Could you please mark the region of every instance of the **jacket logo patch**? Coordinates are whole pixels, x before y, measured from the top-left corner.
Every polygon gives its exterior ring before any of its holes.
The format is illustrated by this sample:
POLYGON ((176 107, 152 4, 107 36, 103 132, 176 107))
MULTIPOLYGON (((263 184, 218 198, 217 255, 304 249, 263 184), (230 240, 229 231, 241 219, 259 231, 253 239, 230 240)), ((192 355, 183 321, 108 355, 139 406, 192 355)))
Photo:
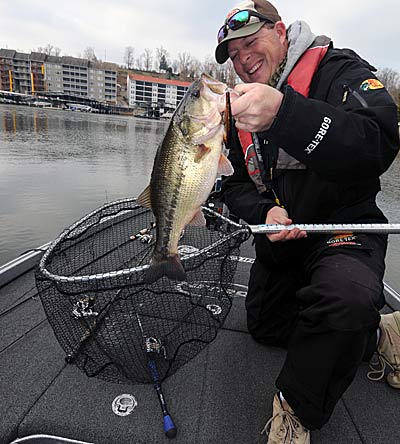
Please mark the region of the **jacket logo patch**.
POLYGON ((311 154, 324 138, 328 131, 330 127, 330 125, 332 121, 329 117, 325 116, 321 125, 317 133, 311 143, 306 147, 305 151, 307 154, 311 154))
POLYGON ((361 244, 353 233, 343 233, 345 234, 341 234, 333 236, 326 242, 329 247, 334 247, 346 245, 353 245, 361 246, 361 244))
POLYGON ((384 87, 384 86, 379 80, 375 79, 368 79, 364 81, 363 81, 360 86, 360 89, 364 91, 379 89, 385 88, 384 87))

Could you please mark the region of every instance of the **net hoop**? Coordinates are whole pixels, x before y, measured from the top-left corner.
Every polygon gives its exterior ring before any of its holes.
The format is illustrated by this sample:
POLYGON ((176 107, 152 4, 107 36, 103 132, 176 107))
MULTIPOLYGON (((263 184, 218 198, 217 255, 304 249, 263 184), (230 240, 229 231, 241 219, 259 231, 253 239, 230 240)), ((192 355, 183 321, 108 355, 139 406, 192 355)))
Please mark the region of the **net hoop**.
MULTIPOLYGON (((77 230, 89 220, 98 214, 102 213, 105 209, 113 207, 120 204, 127 204, 136 205, 131 209, 124 210, 105 218, 98 223, 105 223, 121 215, 126 214, 142 206, 136 203, 136 198, 128 198, 122 199, 108 203, 100 207, 89 213, 64 230, 61 234, 52 241, 40 260, 38 269, 43 276, 55 282, 64 283, 73 283, 92 282, 122 277, 128 277, 139 272, 146 270, 149 266, 149 264, 96 274, 77 276, 64 276, 51 273, 47 268, 48 262, 56 248, 73 232, 77 230)), ((230 224, 235 231, 225 236, 218 241, 194 252, 180 255, 181 263, 196 256, 208 254, 207 252, 219 245, 224 243, 228 237, 249 237, 251 232, 248 226, 238 224, 207 207, 201 207, 205 212, 230 224)))

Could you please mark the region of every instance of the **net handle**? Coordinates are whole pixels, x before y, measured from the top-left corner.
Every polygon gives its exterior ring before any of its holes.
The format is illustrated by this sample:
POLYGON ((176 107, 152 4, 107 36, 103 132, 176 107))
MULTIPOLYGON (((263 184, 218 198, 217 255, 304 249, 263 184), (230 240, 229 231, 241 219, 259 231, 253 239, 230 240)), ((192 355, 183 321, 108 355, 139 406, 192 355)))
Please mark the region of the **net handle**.
POLYGON ((332 234, 368 233, 370 233, 400 234, 400 224, 366 223, 361 223, 359 224, 293 224, 289 225, 271 224, 249 225, 250 230, 254 234, 269 234, 278 233, 283 230, 291 231, 297 229, 305 231, 309 234, 321 234, 325 233, 332 234))
POLYGON ((276 224, 262 224, 256 225, 240 224, 236 223, 224 216, 223 216, 207 207, 203 207, 203 210, 230 223, 238 228, 242 228, 247 227, 254 234, 273 234, 278 233, 283 230, 291 231, 297 228, 310 234, 324 234, 322 233, 332 234, 369 233, 400 234, 400 223, 369 223, 333 224, 292 224, 288 225, 276 224))

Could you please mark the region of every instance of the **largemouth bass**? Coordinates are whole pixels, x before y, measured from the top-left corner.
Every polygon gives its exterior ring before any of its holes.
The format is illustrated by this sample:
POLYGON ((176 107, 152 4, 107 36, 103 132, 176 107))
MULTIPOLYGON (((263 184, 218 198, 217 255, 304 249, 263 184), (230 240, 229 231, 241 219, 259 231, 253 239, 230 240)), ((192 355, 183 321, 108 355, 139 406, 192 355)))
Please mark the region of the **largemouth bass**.
POLYGON ((145 283, 151 283, 164 276, 174 280, 186 280, 186 275, 178 254, 178 244, 181 233, 187 224, 200 226, 206 224, 201 208, 209 195, 218 175, 233 175, 233 168, 223 151, 224 125, 221 114, 225 111, 227 86, 205 74, 191 84, 172 117, 166 134, 157 151, 151 176, 150 184, 136 200, 142 205, 151 208, 156 218, 156 243, 150 265, 146 272, 145 283))

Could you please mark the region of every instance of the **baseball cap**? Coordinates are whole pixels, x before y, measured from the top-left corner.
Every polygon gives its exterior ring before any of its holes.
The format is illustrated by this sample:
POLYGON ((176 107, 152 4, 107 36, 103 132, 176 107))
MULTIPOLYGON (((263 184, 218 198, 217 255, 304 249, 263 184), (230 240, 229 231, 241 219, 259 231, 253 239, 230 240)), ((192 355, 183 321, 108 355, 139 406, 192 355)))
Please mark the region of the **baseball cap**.
POLYGON ((223 26, 220 31, 225 30, 225 35, 219 42, 215 51, 215 58, 218 63, 223 64, 229 58, 227 48, 228 41, 233 39, 245 37, 255 33, 260 30, 265 23, 261 18, 254 16, 250 16, 248 22, 236 30, 232 30, 227 24, 229 19, 236 13, 243 10, 248 10, 260 14, 270 21, 274 23, 281 20, 281 18, 277 10, 269 1, 263 0, 244 0, 232 8, 229 13, 228 13, 223 26))

